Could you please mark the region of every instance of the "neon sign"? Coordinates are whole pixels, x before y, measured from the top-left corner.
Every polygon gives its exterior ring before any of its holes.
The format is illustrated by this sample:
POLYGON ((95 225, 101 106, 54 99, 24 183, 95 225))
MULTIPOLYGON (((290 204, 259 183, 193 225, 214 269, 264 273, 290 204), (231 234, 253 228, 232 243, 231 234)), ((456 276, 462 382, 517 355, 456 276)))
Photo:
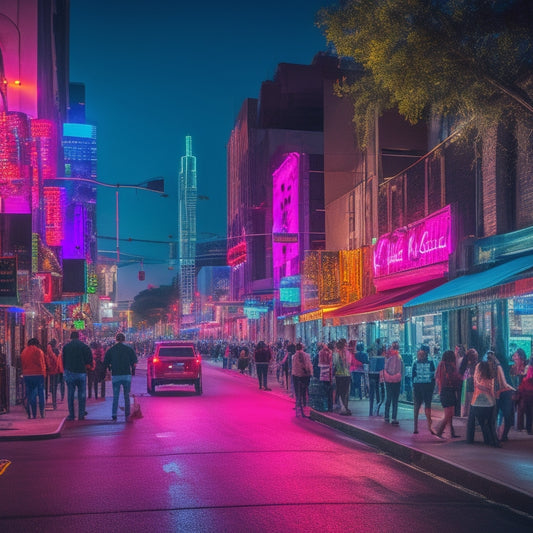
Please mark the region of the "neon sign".
POLYGON ((449 255, 454 251, 454 244, 452 238, 452 222, 450 205, 421 220, 407 226, 397 229, 393 232, 380 237, 374 249, 374 274, 375 278, 386 276, 408 270, 448 261, 449 255))
POLYGON ((299 218, 300 154, 296 152, 287 153, 280 166, 273 173, 273 224, 272 228, 273 238, 273 246, 274 286, 278 289, 281 277, 299 275, 300 271, 298 258, 300 249, 298 244, 299 218))
POLYGON ((227 255, 227 261, 228 265, 232 267, 236 267, 246 262, 247 254, 247 246, 245 241, 243 241, 228 250, 227 255))

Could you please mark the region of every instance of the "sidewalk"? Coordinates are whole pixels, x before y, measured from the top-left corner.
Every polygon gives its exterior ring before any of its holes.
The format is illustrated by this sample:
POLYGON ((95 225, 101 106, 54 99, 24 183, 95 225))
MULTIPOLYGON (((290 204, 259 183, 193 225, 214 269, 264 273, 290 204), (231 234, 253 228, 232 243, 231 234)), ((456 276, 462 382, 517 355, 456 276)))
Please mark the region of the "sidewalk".
MULTIPOLYGON (((473 446, 465 442, 466 420, 462 418, 454 419, 454 427, 460 438, 441 440, 427 432, 426 422, 422 408, 419 423, 419 434, 413 435, 412 406, 400 403, 398 418, 401 425, 395 426, 385 423, 382 417, 369 417, 368 400, 352 400, 349 405, 353 416, 345 416, 311 410, 311 419, 329 426, 385 452, 399 460, 478 493, 491 500, 531 515, 533 508, 533 436, 512 429, 509 435, 509 441, 502 444, 502 448, 493 448, 483 445, 480 433, 476 433, 476 442, 473 446)), ((44 420, 40 418, 29 420, 22 406, 17 406, 9 413, 0 415, 0 440, 34 440, 60 437, 67 413, 66 396, 64 402, 59 402, 56 412, 47 407, 44 420)), ((111 392, 108 388, 106 401, 88 400, 88 409, 91 413, 102 412, 102 418, 107 417, 110 411, 111 392)), ((276 382, 275 375, 269 374, 269 382, 272 392, 259 392, 263 394, 272 394, 292 402, 287 391, 276 382)), ((221 371, 234 374, 255 383, 256 378, 246 374, 242 375, 236 370, 222 369, 222 362, 204 359, 204 363, 217 368, 221 371)), ((434 422, 442 417, 442 410, 434 404, 433 409, 434 422)), ((449 436, 447 428, 445 436, 449 436)))
MULTIPOLYGON (((382 416, 369 416, 368 400, 351 400, 349 406, 353 416, 348 416, 311 410, 310 419, 329 426, 370 445, 406 463, 480 494, 488 499, 529 514, 533 513, 533 436, 510 429, 509 441, 502 443, 502 448, 492 448, 483 444, 481 432, 477 430, 474 445, 466 444, 466 418, 454 418, 454 429, 461 438, 449 439, 449 428, 445 429, 444 440, 429 434, 423 408, 419 412, 419 434, 413 434, 413 405, 400 403, 398 415, 400 426, 395 426, 385 423, 382 416)), ((269 373, 269 382, 272 392, 262 394, 274 394, 294 401, 276 381, 275 375, 269 373)), ((442 418, 442 407, 432 404, 433 424, 442 418)), ((221 367, 221 362, 208 361, 211 365, 221 367)), ((220 371, 237 373, 236 369, 220 371)), ((379 411, 383 415, 384 406, 379 411)))

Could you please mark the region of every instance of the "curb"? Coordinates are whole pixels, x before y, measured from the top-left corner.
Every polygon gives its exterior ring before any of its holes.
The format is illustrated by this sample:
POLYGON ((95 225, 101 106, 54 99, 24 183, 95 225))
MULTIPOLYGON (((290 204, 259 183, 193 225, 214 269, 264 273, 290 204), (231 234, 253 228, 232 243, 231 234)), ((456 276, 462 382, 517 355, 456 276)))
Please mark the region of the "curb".
POLYGON ((501 483, 491 478, 468 471, 449 462, 417 449, 393 441, 371 432, 330 417, 312 409, 309 415, 311 419, 333 428, 370 445, 390 455, 401 462, 414 466, 462 487, 475 492, 490 500, 530 515, 533 508, 533 497, 515 488, 501 483))

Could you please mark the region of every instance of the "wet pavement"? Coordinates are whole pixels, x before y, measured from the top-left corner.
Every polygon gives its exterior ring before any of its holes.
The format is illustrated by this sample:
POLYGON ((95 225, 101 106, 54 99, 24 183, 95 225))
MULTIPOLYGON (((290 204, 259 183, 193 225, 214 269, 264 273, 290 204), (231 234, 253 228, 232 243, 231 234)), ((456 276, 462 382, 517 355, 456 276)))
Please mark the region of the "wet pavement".
MULTIPOLYGON (((459 438, 451 439, 447 427, 443 440, 429 433, 422 408, 419 420, 419 434, 413 434, 413 420, 412 405, 400 404, 398 416, 399 426, 394 426, 385 422, 382 416, 369 416, 368 400, 350 400, 351 417, 333 413, 327 413, 311 410, 310 418, 366 443, 395 458, 450 482, 476 492, 491 500, 532 515, 533 507, 533 436, 511 429, 508 441, 503 443, 501 449, 483 445, 480 431, 476 432, 476 443, 466 444, 466 421, 463 417, 454 419, 454 426, 459 438)), ((68 412, 66 398, 59 402, 55 411, 48 404, 43 418, 29 419, 22 406, 15 406, 9 413, 0 415, 0 441, 55 438, 60 436, 64 425, 84 422, 65 422, 68 412)), ((106 400, 88 400, 87 407, 89 414, 99 412, 110 414, 112 394, 108 383, 106 400)), ((260 393, 278 395, 292 402, 290 394, 270 374, 268 383, 273 391, 260 393)), ((433 413, 433 426, 442 416, 442 410, 434 404, 433 413)), ((236 370, 221 369, 221 362, 205 361, 225 372, 239 374, 236 370)), ((245 373, 241 379, 251 380, 255 378, 245 373)), ((138 369, 142 369, 144 361, 140 361, 138 369)))

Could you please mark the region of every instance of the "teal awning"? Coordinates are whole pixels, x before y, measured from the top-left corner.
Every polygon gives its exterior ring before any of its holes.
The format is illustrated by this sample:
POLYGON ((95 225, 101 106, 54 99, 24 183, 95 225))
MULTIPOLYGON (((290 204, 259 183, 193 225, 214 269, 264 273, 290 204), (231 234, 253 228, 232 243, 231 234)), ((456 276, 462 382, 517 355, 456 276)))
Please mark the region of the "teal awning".
POLYGON ((425 315, 429 310, 429 306, 434 306, 434 310, 438 311, 446 308, 463 307, 469 305, 469 299, 464 297, 510 282, 520 274, 533 268, 533 255, 528 255, 505 263, 479 273, 462 276, 454 279, 407 302, 404 307, 411 315, 418 314, 417 310, 423 310, 425 315))

